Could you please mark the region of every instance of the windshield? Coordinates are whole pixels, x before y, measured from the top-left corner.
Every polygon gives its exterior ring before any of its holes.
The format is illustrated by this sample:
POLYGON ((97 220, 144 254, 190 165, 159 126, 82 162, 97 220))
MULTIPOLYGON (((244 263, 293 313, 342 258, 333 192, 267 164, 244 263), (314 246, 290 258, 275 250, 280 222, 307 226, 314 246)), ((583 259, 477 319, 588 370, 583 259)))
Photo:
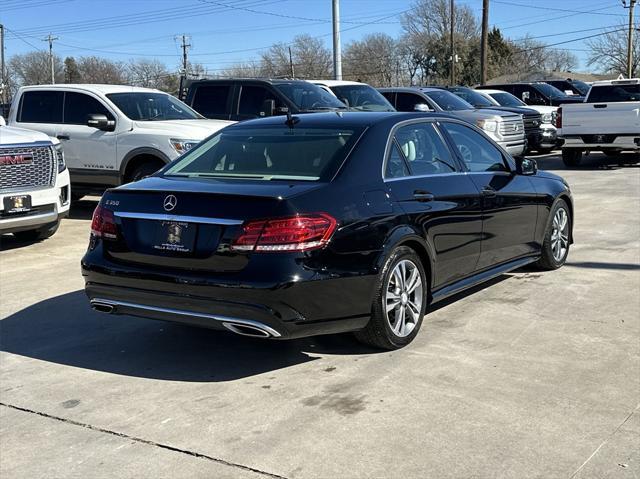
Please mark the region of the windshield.
POLYGON ((152 92, 131 92, 129 93, 119 93, 107 94, 107 97, 130 119, 136 121, 187 120, 204 118, 179 100, 167 94, 152 92))
POLYGON ((491 101, 481 94, 469 88, 453 88, 449 90, 470 104, 476 107, 488 107, 495 106, 491 101))
POLYGON ((546 96, 552 99, 565 99, 569 97, 558 89, 553 86, 546 83, 535 83, 535 87, 546 96))
POLYGON ((294 83, 286 83, 274 84, 275 88, 277 89, 296 105, 300 111, 318 111, 329 110, 346 109, 348 108, 333 95, 316 85, 308 82, 298 82, 294 83))
POLYGON ((424 92, 426 96, 433 100, 443 111, 454 111, 474 109, 472 105, 450 92, 443 90, 433 91, 424 92))
POLYGON ((351 108, 364 111, 395 111, 391 104, 374 88, 367 85, 345 85, 341 86, 333 86, 331 89, 337 97, 351 108))
POLYGON ((266 180, 293 180, 316 181, 331 177, 343 162, 362 129, 312 128, 290 128, 280 125, 266 128, 249 128, 239 127, 222 130, 214 136, 199 145, 174 163, 163 175, 168 176, 224 178, 266 180))
POLYGON ((592 87, 587 101, 590 103, 597 102, 617 102, 640 101, 640 84, 619 84, 617 85, 605 85, 592 87))
POLYGON ((490 93, 490 96, 494 98, 501 106, 514 107, 526 107, 527 105, 519 99, 513 95, 507 92, 500 92, 498 93, 490 93))
POLYGON ((590 85, 582 81, 578 80, 572 80, 571 82, 574 88, 579 91, 579 95, 586 96, 590 88, 590 85))

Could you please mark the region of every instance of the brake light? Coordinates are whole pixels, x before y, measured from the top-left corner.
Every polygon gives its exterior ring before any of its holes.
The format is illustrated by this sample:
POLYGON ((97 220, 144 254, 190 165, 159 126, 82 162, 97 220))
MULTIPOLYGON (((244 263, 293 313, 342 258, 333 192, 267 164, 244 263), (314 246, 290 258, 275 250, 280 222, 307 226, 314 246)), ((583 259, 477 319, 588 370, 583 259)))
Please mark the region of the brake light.
POLYGON ((320 248, 327 244, 336 228, 337 222, 333 217, 325 213, 305 214, 289 217, 266 220, 250 221, 243 225, 241 234, 234 240, 231 246, 231 250, 242 251, 273 252, 288 251, 305 251, 320 248))
POLYGON ((557 111, 556 122, 556 127, 558 128, 562 128, 562 107, 559 107, 557 111))
POLYGON ((91 235, 95 237, 102 237, 108 239, 117 239, 117 226, 115 222, 114 213, 110 210, 98 205, 94 211, 91 226, 91 235))

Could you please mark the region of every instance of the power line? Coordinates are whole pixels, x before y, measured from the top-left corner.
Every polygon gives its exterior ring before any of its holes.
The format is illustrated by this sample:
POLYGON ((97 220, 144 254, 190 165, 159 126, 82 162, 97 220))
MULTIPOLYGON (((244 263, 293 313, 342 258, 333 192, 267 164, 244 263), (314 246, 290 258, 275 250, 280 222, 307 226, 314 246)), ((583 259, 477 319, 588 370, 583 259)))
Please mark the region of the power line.
MULTIPOLYGON (((552 11, 559 12, 563 12, 585 14, 603 15, 614 16, 621 16, 620 14, 610 13, 606 13, 594 11, 586 11, 565 9, 550 7, 546 7, 538 5, 516 3, 502 0, 494 0, 495 3, 513 6, 535 9, 552 11)), ((606 7, 607 9, 613 7, 606 7)))

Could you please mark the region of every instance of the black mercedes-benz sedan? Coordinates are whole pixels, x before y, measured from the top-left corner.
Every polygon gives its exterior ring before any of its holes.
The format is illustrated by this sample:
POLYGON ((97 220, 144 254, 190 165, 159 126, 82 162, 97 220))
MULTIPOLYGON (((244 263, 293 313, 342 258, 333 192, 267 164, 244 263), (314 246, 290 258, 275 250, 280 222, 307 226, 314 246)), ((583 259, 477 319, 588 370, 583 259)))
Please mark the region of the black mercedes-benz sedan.
POLYGON ((219 131, 149 178, 106 191, 94 213, 88 250, 81 263, 88 297, 94 310, 173 321, 258 337, 282 339, 351 331, 362 341, 387 350, 402 347, 414 339, 430 304, 506 272, 531 263, 549 271, 564 264, 572 239, 573 207, 569 186, 559 176, 537 170, 535 160, 515 160, 475 127, 444 114, 404 113, 352 113, 332 112, 246 121, 219 131))

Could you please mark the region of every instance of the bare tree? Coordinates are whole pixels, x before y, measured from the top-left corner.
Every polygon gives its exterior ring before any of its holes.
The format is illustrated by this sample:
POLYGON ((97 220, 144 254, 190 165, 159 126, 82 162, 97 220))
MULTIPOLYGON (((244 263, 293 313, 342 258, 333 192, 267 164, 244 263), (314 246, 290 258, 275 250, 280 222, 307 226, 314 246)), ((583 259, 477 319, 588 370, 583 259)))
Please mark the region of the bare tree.
POLYGON ((566 50, 552 49, 548 49, 546 54, 545 67, 546 70, 555 71, 570 71, 575 69, 579 64, 578 58, 572 53, 566 50))
POLYGON ((396 42, 390 35, 380 33, 366 35, 362 40, 352 42, 345 48, 343 59, 345 65, 344 72, 345 79, 362 81, 377 86, 390 86, 398 81, 401 65, 396 49, 396 42))
POLYGON ((94 56, 80 57, 77 63, 80 74, 83 82, 90 83, 117 84, 127 84, 126 66, 120 62, 115 62, 102 58, 94 56))
POLYGON ((331 75, 332 58, 331 53, 321 40, 305 34, 296 36, 290 45, 283 43, 274 44, 269 50, 261 55, 261 63, 262 73, 267 76, 280 77, 291 77, 291 68, 289 56, 289 46, 291 50, 291 55, 296 77, 305 78, 325 78, 331 75))
MULTIPOLYGON (((51 84, 50 62, 48 52, 42 51, 37 51, 13 56, 8 63, 8 69, 14 84, 18 86, 24 85, 51 84)), ((54 54, 54 69, 56 84, 64 81, 64 66, 61 58, 54 54)))
POLYGON ((263 73, 263 69, 259 62, 255 61, 251 61, 249 62, 239 63, 232 65, 221 71, 218 76, 229 78, 257 78, 267 76, 263 73))
POLYGON ((138 59, 136 60, 131 60, 127 66, 128 76, 129 82, 139 86, 151 88, 160 88, 164 87, 165 79, 170 75, 165 64, 155 59, 138 59))
MULTIPOLYGON (((618 30, 593 38, 587 42, 590 52, 587 65, 601 68, 603 72, 615 74, 627 74, 628 68, 627 50, 628 42, 628 31, 625 26, 621 26, 618 30)), ((634 36, 632 59, 632 77, 640 75, 640 32, 636 32, 634 36)))

